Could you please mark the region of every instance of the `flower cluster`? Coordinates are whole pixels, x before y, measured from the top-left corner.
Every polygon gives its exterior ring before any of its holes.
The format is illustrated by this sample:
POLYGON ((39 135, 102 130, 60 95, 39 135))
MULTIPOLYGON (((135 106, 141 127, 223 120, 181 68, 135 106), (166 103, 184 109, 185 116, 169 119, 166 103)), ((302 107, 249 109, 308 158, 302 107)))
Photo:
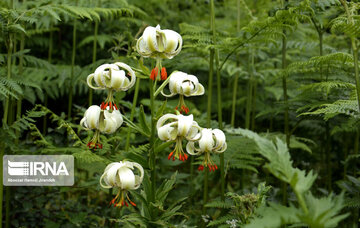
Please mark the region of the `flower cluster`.
MULTIPOLYGON (((175 114, 168 113, 159 118, 156 125, 158 136, 161 141, 175 142, 174 150, 167 156, 169 160, 179 159, 181 161, 187 161, 188 155, 204 155, 203 164, 199 166, 199 170, 203 170, 205 166, 211 171, 215 171, 218 167, 211 159, 211 154, 223 153, 227 149, 225 135, 220 129, 213 129, 201 128, 194 119, 193 115, 182 115, 188 114, 190 110, 185 103, 185 97, 198 96, 203 95, 205 91, 204 87, 199 81, 197 77, 180 71, 174 71, 168 78, 166 68, 162 66, 161 59, 171 59, 181 51, 182 45, 182 38, 177 32, 170 30, 161 30, 159 25, 155 27, 150 26, 145 29, 142 36, 137 41, 136 48, 139 54, 145 58, 150 57, 156 59, 156 65, 151 71, 149 78, 154 81, 154 88, 156 88, 156 80, 164 80, 163 84, 159 88, 161 94, 166 97, 172 97, 179 94, 179 100, 178 104, 175 108, 175 114), (168 83, 170 94, 165 94, 164 89, 168 83), (186 154, 183 148, 183 140, 187 140, 186 150, 186 154)), ((79 124, 86 130, 95 130, 94 136, 88 144, 88 147, 92 149, 102 148, 100 141, 100 133, 111 134, 115 132, 123 124, 123 118, 113 97, 114 93, 118 91, 126 91, 134 85, 137 77, 131 67, 124 63, 117 62, 112 64, 104 64, 98 67, 95 71, 87 77, 87 83, 90 88, 97 90, 108 90, 108 95, 106 100, 102 102, 100 106, 96 105, 89 106, 79 124)), ((133 206, 137 205, 129 199, 128 192, 139 188, 144 176, 144 170, 141 165, 135 162, 125 161, 111 163, 106 167, 103 174, 100 179, 100 185, 104 188, 117 188, 119 193, 111 200, 110 205, 114 205, 114 207, 133 206)))
POLYGON ((136 80, 135 72, 127 64, 119 62, 112 64, 104 64, 98 67, 95 71, 87 77, 87 83, 89 87, 96 90, 99 89, 108 89, 108 95, 106 99, 100 106, 96 105, 93 105, 88 108, 84 114, 84 116, 80 122, 80 125, 86 130, 95 130, 94 136, 87 145, 91 149, 102 149, 102 145, 100 142, 100 133, 111 134, 115 132, 123 123, 123 118, 114 100, 113 95, 115 91, 126 91, 134 85, 136 80), (126 75, 127 75, 131 78, 129 79, 126 75), (94 80, 95 86, 93 83, 94 80))

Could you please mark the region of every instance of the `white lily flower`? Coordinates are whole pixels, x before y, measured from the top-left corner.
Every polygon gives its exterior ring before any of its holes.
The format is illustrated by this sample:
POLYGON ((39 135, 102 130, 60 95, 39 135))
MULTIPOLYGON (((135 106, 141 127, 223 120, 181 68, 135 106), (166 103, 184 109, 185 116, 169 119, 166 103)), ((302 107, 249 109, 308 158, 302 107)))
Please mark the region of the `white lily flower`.
POLYGON ((91 105, 86 111, 84 115, 84 116, 80 122, 80 125, 84 127, 86 131, 87 130, 98 130, 103 133, 109 134, 113 133, 122 125, 123 121, 122 115, 121 114, 119 110, 112 110, 112 112, 110 112, 109 107, 105 110, 101 110, 100 106, 95 105, 91 105))
POLYGON ((161 30, 159 25, 155 26, 157 27, 148 26, 144 31, 142 36, 137 40, 136 48, 139 54, 144 57, 160 58, 165 59, 170 59, 177 55, 181 51, 182 45, 182 37, 177 32, 170 30, 161 30))
POLYGON ((166 114, 161 117, 158 121, 156 126, 159 138, 164 141, 176 141, 176 145, 174 151, 171 152, 168 157, 169 161, 172 158, 174 161, 176 157, 180 159, 178 160, 185 161, 188 156, 184 152, 182 146, 182 140, 185 139, 191 141, 199 139, 201 135, 200 132, 200 128, 197 123, 197 122, 193 120, 193 115, 186 116, 180 115, 182 114, 177 115, 173 114, 166 114))
POLYGON ((80 125, 86 130, 96 130, 93 139, 86 145, 90 148, 95 148, 95 150, 98 146, 101 150, 102 146, 99 142, 100 140, 100 133, 111 134, 115 132, 123 123, 123 118, 119 110, 109 110, 109 106, 104 110, 97 105, 93 105, 88 108, 84 114, 84 116, 80 122, 80 125))
POLYGON ((217 165, 212 162, 210 158, 210 154, 213 153, 218 153, 216 154, 223 153, 227 148, 227 146, 225 134, 221 130, 217 129, 212 129, 204 128, 201 130, 201 134, 200 139, 195 142, 193 141, 188 142, 186 148, 187 152, 191 155, 199 155, 204 153, 204 160, 203 165, 199 166, 199 170, 203 170, 204 167, 208 167, 210 171, 215 171, 216 168, 217 170, 217 165), (197 148, 196 144, 197 142, 198 146, 197 148))
POLYGON ((115 90, 126 91, 132 87, 135 84, 136 78, 135 72, 131 68, 131 67, 124 63, 120 62, 117 62, 113 64, 104 64, 100 66, 96 69, 94 73, 90 74, 87 78, 87 83, 90 88, 95 89, 111 89, 115 90), (126 74, 126 70, 130 77, 130 81, 126 74), (93 85, 93 79, 96 85, 97 86, 93 85))
POLYGON ((144 175, 144 171, 143 167, 139 164, 135 162, 123 161, 118 162, 114 162, 109 164, 105 169, 103 174, 100 179, 100 183, 101 187, 106 188, 111 188, 115 187, 119 188, 119 192, 115 197, 109 204, 114 204, 115 208, 116 206, 120 207, 125 205, 128 206, 127 201, 132 205, 136 207, 136 204, 130 200, 127 194, 127 190, 134 190, 138 188, 142 182, 144 175), (140 171, 140 175, 136 175, 133 171, 135 167, 140 171), (117 203, 115 202, 119 199, 117 203))
POLYGON ((205 90, 202 84, 200 84, 197 77, 180 71, 177 71, 172 73, 169 77, 170 77, 169 82, 169 86, 170 94, 168 95, 161 91, 162 95, 166 97, 171 97, 177 95, 175 94, 183 95, 187 97, 192 96, 196 96, 203 95, 205 91, 205 90))
POLYGON ((180 108, 180 110, 185 112, 186 113, 190 112, 189 111, 189 110, 185 104, 183 96, 187 97, 192 96, 198 96, 203 95, 205 91, 204 86, 200 83, 199 82, 197 77, 180 71, 175 71, 168 77, 170 77, 169 82, 169 86, 170 94, 165 94, 162 89, 161 94, 166 97, 172 97, 178 94, 180 95, 179 103, 176 109, 180 108))

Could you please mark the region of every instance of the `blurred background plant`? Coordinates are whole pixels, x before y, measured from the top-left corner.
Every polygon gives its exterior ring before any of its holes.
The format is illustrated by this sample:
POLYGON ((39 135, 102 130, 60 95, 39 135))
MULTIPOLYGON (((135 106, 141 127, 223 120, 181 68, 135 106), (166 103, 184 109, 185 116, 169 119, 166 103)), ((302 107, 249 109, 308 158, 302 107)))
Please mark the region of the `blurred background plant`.
MULTIPOLYGON (((184 0, 180 1, 160 0, 92 0, 55 1, 5 0, 0 2, 0 98, 3 110, 0 147, 1 155, 8 154, 72 154, 76 160, 75 186, 69 187, 4 187, 0 189, 2 225, 6 227, 72 227, 77 226, 192 227, 203 226, 246 227, 284 227, 288 225, 316 227, 357 227, 359 222, 359 157, 359 93, 360 89, 358 56, 360 31, 359 2, 334 0, 184 0), (81 130, 79 123, 86 108, 92 104, 100 104, 105 92, 88 90, 85 78, 103 63, 122 61, 138 70, 138 84, 126 93, 118 92, 115 97, 122 114, 136 123, 136 127, 148 133, 150 124, 150 103, 147 79, 149 72, 141 65, 153 66, 151 60, 140 58, 135 49, 136 40, 147 25, 178 31, 184 39, 183 49, 177 57, 163 62, 169 72, 180 70, 197 76, 206 89, 205 96, 188 99, 187 104, 200 126, 225 129, 228 147, 222 158, 214 157, 217 164, 223 159, 223 172, 195 172, 201 160, 183 163, 168 161, 167 154, 171 151, 170 144, 155 142, 157 185, 154 202, 147 198, 152 192, 149 176, 145 176, 142 189, 131 193, 139 207, 120 209, 107 207, 113 192, 99 188, 98 181, 107 163, 128 159, 140 163, 149 174, 149 140, 127 125, 109 137, 102 136, 103 149, 95 152, 88 149, 85 144, 92 138, 92 133, 81 130), (223 173, 225 180, 224 188, 219 180, 223 173)), ((157 116, 171 112, 177 104, 176 100, 160 98, 155 104, 157 116)))

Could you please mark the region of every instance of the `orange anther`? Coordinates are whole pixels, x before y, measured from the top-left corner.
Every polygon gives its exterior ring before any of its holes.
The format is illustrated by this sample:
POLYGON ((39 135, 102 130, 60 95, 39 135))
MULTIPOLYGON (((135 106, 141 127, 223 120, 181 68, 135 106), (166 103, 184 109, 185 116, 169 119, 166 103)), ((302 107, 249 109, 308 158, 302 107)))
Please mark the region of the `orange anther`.
POLYGON ((174 152, 171 152, 168 156, 168 160, 170 160, 174 152))
POLYGON ((166 68, 164 67, 162 67, 161 72, 161 80, 166 80, 167 79, 167 75, 166 68))

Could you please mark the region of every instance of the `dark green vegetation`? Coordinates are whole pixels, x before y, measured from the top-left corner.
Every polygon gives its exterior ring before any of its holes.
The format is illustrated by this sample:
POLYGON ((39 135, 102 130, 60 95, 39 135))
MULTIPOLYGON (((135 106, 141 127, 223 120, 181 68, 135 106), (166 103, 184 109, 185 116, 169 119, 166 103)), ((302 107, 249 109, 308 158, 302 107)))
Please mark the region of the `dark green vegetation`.
MULTIPOLYGON (((219 1, 165 0, 30 1, 2 0, 0 4, 0 98, 2 102, 1 157, 5 154, 72 154, 76 160, 76 174, 74 187, 1 187, 0 194, 2 205, 2 225, 18 227, 96 227, 100 226, 153 227, 208 227, 358 227, 360 202, 359 140, 360 136, 360 83, 359 75, 360 3, 356 1, 334 0, 223 0, 219 1), (115 97, 122 113, 146 133, 152 127, 150 112, 158 119, 158 112, 171 113, 179 101, 158 96, 154 103, 156 110, 150 110, 148 71, 140 65, 142 59, 134 48, 145 27, 158 25, 181 33, 184 41, 183 50, 174 59, 162 61, 169 73, 179 70, 196 75, 205 88, 205 96, 189 98, 186 102, 199 125, 222 129, 226 132, 228 148, 223 155, 212 158, 220 167, 216 172, 196 171, 201 158, 185 162, 166 160, 172 146, 143 136, 125 124, 115 134, 102 136, 103 150, 89 150, 86 146, 93 133, 82 129, 79 124, 85 110, 92 104, 100 104, 106 96, 105 92, 89 90, 85 78, 101 64, 120 61, 138 69, 143 79, 128 92, 117 92, 115 97), (137 208, 109 208, 108 204, 114 192, 100 188, 99 179, 107 163, 124 159, 134 160, 144 167, 146 174, 141 187, 130 194, 137 208)), ((149 70, 155 66, 155 60, 144 58, 144 64, 149 70)))

